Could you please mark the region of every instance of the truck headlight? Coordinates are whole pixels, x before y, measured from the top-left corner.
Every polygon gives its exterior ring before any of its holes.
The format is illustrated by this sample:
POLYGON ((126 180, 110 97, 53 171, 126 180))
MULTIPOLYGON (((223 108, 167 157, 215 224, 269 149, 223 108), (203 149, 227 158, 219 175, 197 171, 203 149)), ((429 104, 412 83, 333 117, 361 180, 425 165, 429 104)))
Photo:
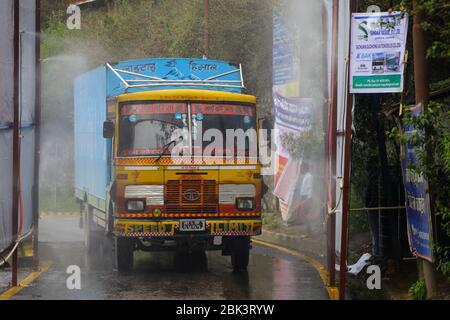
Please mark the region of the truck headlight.
POLYGON ((243 198, 252 199, 256 194, 256 190, 254 184, 219 184, 219 204, 230 204, 232 205, 236 203, 236 198, 243 198))
POLYGON ((236 198, 236 208, 239 210, 253 210, 254 208, 254 200, 251 198, 236 198))
POLYGON ((152 206, 162 206, 164 203, 164 185, 127 185, 125 188, 125 198, 132 199, 141 198, 146 199, 146 204, 152 206))
POLYGON ((128 200, 127 203, 127 211, 132 212, 143 212, 145 208, 145 200, 141 199, 134 199, 132 200, 128 200))

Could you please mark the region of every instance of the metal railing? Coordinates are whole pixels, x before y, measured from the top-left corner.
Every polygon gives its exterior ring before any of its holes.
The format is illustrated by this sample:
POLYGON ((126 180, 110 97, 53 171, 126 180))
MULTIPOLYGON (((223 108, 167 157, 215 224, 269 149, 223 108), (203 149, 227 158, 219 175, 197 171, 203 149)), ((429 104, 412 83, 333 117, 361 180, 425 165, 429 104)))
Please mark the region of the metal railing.
POLYGON ((106 65, 119 79, 124 85, 126 89, 132 88, 153 87, 175 86, 192 87, 213 87, 218 88, 241 89, 245 89, 242 71, 242 67, 240 64, 238 69, 233 70, 210 77, 206 79, 186 79, 182 80, 170 79, 165 79, 124 70, 115 68, 107 63, 106 65), (239 73, 240 77, 240 80, 233 80, 219 79, 226 76, 234 73, 239 73), (131 75, 142 79, 125 79, 121 74, 131 75))

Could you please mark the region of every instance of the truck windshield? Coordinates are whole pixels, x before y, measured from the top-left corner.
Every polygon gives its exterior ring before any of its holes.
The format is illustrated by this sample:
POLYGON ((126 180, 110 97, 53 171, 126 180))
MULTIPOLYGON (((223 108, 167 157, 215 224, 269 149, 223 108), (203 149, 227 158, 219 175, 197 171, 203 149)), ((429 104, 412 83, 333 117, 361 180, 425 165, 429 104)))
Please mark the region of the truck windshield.
POLYGON ((174 144, 167 148, 163 148, 175 138, 174 131, 180 128, 184 136, 183 144, 187 147, 191 142, 195 156, 207 150, 207 155, 220 156, 227 154, 256 156, 256 129, 255 106, 232 103, 193 103, 189 105, 185 103, 163 103, 154 103, 124 104, 120 106, 119 141, 118 156, 160 156, 164 150, 163 156, 169 156, 174 144), (191 129, 191 139, 189 143, 188 134, 191 129), (211 152, 211 144, 215 145, 211 152), (191 118, 187 117, 190 112, 191 118))
POLYGON ((256 135, 255 105, 248 105, 232 103, 192 103, 191 108, 193 146, 195 155, 200 152, 200 144, 202 149, 203 154, 215 156, 230 155, 239 155, 256 156, 256 148, 252 148, 257 145, 256 135), (202 143, 195 143, 199 132, 202 132, 202 143), (212 148, 213 144, 215 148, 212 148))
POLYGON ((121 105, 120 109, 119 140, 118 156, 146 156, 159 155, 164 151, 169 154, 172 146, 163 150, 165 145, 173 139, 172 134, 177 129, 183 129, 188 130, 187 107, 186 103, 143 103, 138 104, 129 104, 121 105))

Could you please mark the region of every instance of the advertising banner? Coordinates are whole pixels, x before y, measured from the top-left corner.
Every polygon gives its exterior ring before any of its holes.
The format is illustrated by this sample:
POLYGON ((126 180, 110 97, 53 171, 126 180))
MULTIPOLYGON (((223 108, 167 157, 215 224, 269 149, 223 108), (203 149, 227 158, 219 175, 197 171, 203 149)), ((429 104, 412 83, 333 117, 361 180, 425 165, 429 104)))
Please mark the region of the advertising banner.
POLYGON ((350 93, 382 93, 403 92, 404 59, 408 25, 408 17, 406 13, 402 12, 381 12, 377 13, 352 13, 351 29, 350 74, 351 72, 350 87, 350 93))
POLYGON ((280 198, 281 212, 285 222, 291 214, 296 208, 291 207, 293 200, 294 191, 297 186, 301 171, 301 161, 290 157, 289 153, 285 149, 281 140, 287 134, 293 134, 295 137, 306 133, 311 130, 312 122, 312 99, 304 98, 287 98, 274 91, 273 95, 275 119, 275 123, 274 127, 277 133, 275 139, 275 143, 277 147, 278 167, 275 178, 275 186, 274 195, 280 198))
MULTIPOLYGON (((419 165, 416 152, 417 146, 410 144, 403 145, 402 170, 406 197, 407 228, 410 247, 412 253, 417 256, 433 262, 432 245, 432 228, 430 206, 429 196, 427 192, 428 186, 425 177, 414 169, 419 165)), ((417 132, 413 125, 405 125, 405 134, 410 135, 417 132)), ((412 110, 415 117, 423 111, 423 106, 419 105, 412 110)))

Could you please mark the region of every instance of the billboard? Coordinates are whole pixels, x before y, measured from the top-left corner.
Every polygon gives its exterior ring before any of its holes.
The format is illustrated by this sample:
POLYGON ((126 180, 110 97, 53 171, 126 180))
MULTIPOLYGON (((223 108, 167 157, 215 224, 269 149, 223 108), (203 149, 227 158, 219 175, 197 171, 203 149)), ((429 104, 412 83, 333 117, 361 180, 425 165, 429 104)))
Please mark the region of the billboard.
POLYGON ((350 87, 350 93, 383 93, 402 92, 403 88, 404 58, 408 24, 408 17, 406 13, 402 12, 395 12, 391 13, 383 12, 378 13, 352 13, 351 31, 350 74, 351 72, 350 87))

